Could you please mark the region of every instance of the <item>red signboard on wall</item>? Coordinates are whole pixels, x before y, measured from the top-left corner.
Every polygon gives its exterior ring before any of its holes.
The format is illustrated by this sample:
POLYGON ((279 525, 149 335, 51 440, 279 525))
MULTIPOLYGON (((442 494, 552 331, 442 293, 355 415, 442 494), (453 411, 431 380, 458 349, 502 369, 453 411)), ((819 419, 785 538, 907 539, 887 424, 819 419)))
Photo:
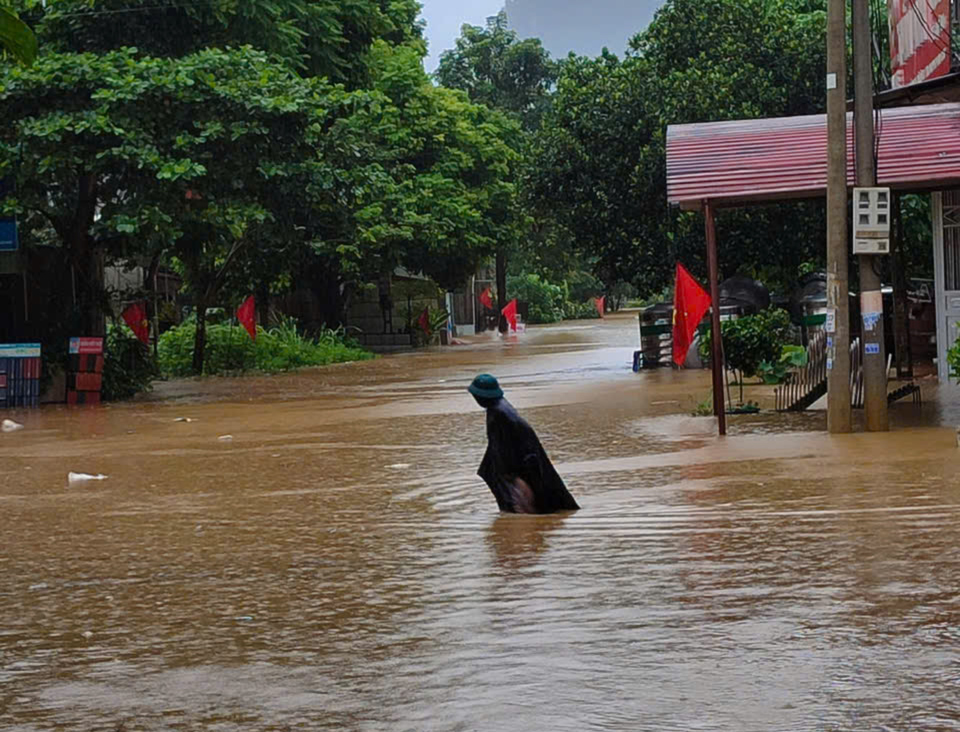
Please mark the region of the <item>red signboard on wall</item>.
POLYGON ((69 339, 69 353, 85 355, 89 354, 98 355, 103 353, 103 337, 74 337, 69 339))
POLYGON ((950 0, 888 0, 892 75, 892 87, 900 87, 929 80, 950 72, 951 58, 950 0))

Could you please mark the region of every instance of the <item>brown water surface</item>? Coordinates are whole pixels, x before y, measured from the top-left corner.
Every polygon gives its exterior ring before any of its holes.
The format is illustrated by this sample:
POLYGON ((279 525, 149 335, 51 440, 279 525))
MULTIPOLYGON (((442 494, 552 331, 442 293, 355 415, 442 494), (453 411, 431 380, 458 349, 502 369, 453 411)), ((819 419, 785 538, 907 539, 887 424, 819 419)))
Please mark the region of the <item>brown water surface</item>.
POLYGON ((733 417, 730 439, 715 438, 712 420, 687 416, 710 389, 705 372, 630 373, 636 330, 634 315, 532 331, 512 342, 481 338, 474 345, 276 377, 181 382, 162 385, 151 401, 99 409, 48 409, 16 415, 28 428, 0 439, 0 728, 20 730, 558 730, 943 730, 960 728, 960 482, 955 389, 929 389, 923 410, 899 403, 892 435, 826 436, 822 414, 733 417), (500 375, 510 397, 536 428, 584 510, 566 517, 499 516, 491 494, 474 475, 484 447, 484 418, 463 389, 478 370, 500 375), (67 471, 108 474, 105 480, 67 486, 67 471))

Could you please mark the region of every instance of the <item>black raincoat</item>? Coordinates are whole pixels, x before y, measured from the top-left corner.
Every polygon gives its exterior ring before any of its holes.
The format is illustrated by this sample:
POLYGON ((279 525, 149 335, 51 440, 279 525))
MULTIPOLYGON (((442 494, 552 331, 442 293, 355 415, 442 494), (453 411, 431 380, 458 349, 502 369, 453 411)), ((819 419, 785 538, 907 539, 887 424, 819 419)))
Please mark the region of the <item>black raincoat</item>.
POLYGON ((578 510, 579 506, 554 468, 533 429, 505 399, 500 399, 487 408, 487 424, 488 448, 477 473, 491 489, 502 512, 546 514, 567 510, 578 510))

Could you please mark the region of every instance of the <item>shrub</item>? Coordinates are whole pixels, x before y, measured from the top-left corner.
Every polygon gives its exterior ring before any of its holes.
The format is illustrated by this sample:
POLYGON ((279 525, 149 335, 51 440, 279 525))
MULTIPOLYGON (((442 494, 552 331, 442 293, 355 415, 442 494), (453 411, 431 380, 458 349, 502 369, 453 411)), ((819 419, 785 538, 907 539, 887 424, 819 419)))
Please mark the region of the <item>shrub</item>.
POLYGON ((564 306, 564 317, 569 320, 592 319, 599 319, 600 315, 595 304, 591 299, 591 301, 579 303, 575 302, 567 302, 564 306))
POLYGON ((131 332, 121 325, 112 323, 107 325, 107 332, 104 344, 104 359, 102 389, 102 398, 106 401, 115 401, 129 399, 151 388, 151 382, 159 376, 159 372, 147 346, 141 343, 131 332))
POLYGON ((564 318, 564 308, 566 293, 564 288, 542 279, 536 274, 528 274, 508 278, 508 291, 511 296, 528 305, 528 322, 534 324, 556 323, 564 318))
MULTIPOLYGON (((315 338, 307 338, 300 331, 294 318, 281 317, 275 326, 269 329, 258 327, 256 342, 252 341, 242 327, 223 324, 207 326, 204 374, 210 375, 249 370, 276 372, 304 367, 371 359, 373 355, 345 337, 342 330, 323 329, 315 338)), ((191 320, 161 335, 159 343, 159 366, 163 374, 173 376, 192 375, 193 348, 196 329, 195 321, 191 320)))
MULTIPOLYGON (((743 378, 757 375, 763 362, 773 363, 779 360, 789 339, 791 330, 788 312, 778 308, 769 308, 756 314, 722 322, 721 330, 725 359, 727 368, 738 373, 742 390, 743 378)), ((703 359, 710 360, 711 334, 709 330, 700 341, 700 352, 703 359)))
POLYGON ((589 272, 581 271, 572 271, 568 276, 566 281, 567 287, 567 297, 570 302, 575 303, 582 303, 599 296, 603 294, 605 289, 603 282, 589 272))

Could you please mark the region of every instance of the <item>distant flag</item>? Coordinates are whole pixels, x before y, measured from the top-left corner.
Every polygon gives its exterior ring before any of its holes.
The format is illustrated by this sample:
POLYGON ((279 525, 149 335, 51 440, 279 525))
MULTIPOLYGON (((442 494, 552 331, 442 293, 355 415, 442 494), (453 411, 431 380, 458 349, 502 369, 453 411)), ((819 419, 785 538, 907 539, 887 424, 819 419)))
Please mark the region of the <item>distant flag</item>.
POLYGON ((599 315, 601 318, 605 318, 605 296, 595 299, 595 305, 599 315))
POLYGON ((236 311, 236 316, 238 320, 246 329, 252 340, 256 341, 256 322, 255 299, 253 295, 249 295, 236 311))
POLYGON ((711 298, 682 265, 678 262, 676 272, 673 318, 673 360, 679 366, 683 366, 692 343, 696 329, 711 305, 711 298))
POLYGON ((491 295, 491 288, 487 287, 479 296, 480 302, 484 305, 486 309, 491 310, 495 310, 491 295))
POLYGON ((513 331, 517 331, 517 300, 513 299, 506 305, 502 311, 502 315, 507 321, 513 331))
POLYGON ((145 304, 144 302, 136 302, 127 306, 122 313, 123 318, 138 339, 146 345, 149 345, 149 326, 145 304))
POLYGON ((427 335, 431 335, 431 330, 429 316, 429 308, 425 308, 418 319, 418 323, 420 327, 427 335))

